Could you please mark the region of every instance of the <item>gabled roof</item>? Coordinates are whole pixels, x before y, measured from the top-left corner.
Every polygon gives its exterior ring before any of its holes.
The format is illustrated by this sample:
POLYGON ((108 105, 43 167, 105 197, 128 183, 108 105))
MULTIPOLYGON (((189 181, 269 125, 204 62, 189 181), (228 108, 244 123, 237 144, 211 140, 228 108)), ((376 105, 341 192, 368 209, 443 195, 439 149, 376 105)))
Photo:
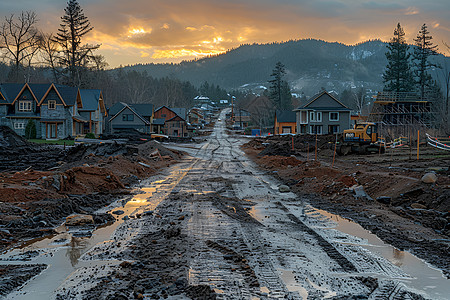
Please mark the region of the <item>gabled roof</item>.
POLYGON ((79 108, 82 108, 81 98, 79 96, 79 89, 75 87, 71 87, 59 85, 55 85, 57 91, 62 98, 65 105, 69 106, 73 106, 77 104, 79 108))
POLYGON ((308 102, 306 104, 302 105, 295 110, 307 109, 311 109, 332 110, 352 110, 342 103, 332 95, 326 91, 322 91, 310 98, 308 102), (318 106, 314 106, 314 102, 315 102, 323 97, 327 97, 331 98, 334 102, 336 102, 337 106, 329 107, 318 106))
POLYGON ((43 84, 29 84, 29 86, 33 93, 36 97, 38 101, 38 103, 40 103, 42 99, 51 86, 51 84, 50 83, 47 83, 43 84))
POLYGON ((276 112, 276 116, 277 122, 282 123, 295 123, 296 121, 296 114, 294 111, 288 110, 277 110, 276 112))
POLYGON ((127 104, 123 102, 117 102, 111 107, 110 107, 109 111, 109 115, 112 117, 119 113, 123 108, 127 106, 127 104))
POLYGON ((162 106, 158 108, 154 111, 156 112, 164 108, 165 108, 171 111, 182 118, 184 120, 186 117, 186 108, 170 108, 166 106, 162 106))
POLYGON ((38 104, 40 99, 37 99, 37 98, 33 92, 33 91, 30 87, 28 83, 25 83, 19 92, 14 99, 11 104, 14 104, 17 99, 21 96, 23 92, 27 89, 29 90, 33 98, 38 104))

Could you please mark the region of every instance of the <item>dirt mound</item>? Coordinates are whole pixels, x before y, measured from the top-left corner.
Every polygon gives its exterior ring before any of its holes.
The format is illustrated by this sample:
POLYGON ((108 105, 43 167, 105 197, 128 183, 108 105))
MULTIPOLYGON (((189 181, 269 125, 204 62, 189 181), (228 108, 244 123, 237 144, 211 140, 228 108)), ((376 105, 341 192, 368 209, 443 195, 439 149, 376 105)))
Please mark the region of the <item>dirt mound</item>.
POLYGON ((282 136, 278 135, 264 138, 254 139, 242 146, 243 149, 263 150, 259 154, 259 156, 274 155, 285 156, 298 155, 302 153, 308 152, 312 153, 316 151, 316 144, 317 146, 317 150, 324 150, 333 149, 334 144, 336 139, 336 135, 298 135, 294 136, 286 135, 282 136))
POLYGON ((10 128, 6 126, 0 126, 0 148, 3 152, 4 149, 13 149, 17 147, 31 146, 32 144, 22 137, 18 135, 10 128))

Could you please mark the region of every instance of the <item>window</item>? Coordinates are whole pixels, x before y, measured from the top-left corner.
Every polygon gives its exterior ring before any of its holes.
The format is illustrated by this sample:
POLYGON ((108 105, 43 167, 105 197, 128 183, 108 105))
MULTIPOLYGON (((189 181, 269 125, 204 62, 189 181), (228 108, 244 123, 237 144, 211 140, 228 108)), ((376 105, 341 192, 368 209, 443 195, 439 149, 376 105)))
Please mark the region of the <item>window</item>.
POLYGON ((329 125, 328 128, 328 133, 331 134, 339 133, 340 129, 340 126, 338 125, 329 125))
POLYGON ((339 121, 339 113, 337 112, 330 112, 329 115, 329 121, 339 121))
POLYGON ((300 124, 307 124, 308 122, 308 117, 307 119, 308 114, 307 111, 300 111, 300 124))
POLYGON ((310 134, 322 134, 323 130, 322 132, 322 125, 310 125, 310 134))
POLYGON ((134 121, 134 115, 132 114, 125 114, 121 115, 123 116, 123 121, 134 121))
POLYGON ((322 112, 310 112, 310 121, 313 122, 322 122, 322 112))
POLYGON ((161 114, 161 118, 166 118, 166 114, 161 114))
POLYGON ((56 100, 49 100, 48 103, 48 108, 49 110, 53 110, 56 109, 56 100))
POLYGON ((14 123, 14 129, 24 129, 25 127, 25 123, 23 122, 16 122, 18 123, 14 123))
POLYGON ((291 133, 291 126, 283 126, 282 129, 282 133, 291 133))
POLYGON ((32 111, 32 102, 30 101, 19 101, 19 111, 32 111))

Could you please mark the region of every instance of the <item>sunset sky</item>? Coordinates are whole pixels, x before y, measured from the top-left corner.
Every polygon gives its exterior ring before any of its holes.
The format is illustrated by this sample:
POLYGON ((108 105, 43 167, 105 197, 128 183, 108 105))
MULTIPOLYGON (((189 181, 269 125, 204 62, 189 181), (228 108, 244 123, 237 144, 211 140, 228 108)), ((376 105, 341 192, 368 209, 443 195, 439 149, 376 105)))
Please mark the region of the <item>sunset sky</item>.
MULTIPOLYGON (((111 67, 138 63, 161 62, 177 62, 213 54, 217 54, 245 43, 263 43, 296 39, 313 38, 352 44, 371 39, 389 40, 397 23, 400 22, 406 33, 407 42, 412 43, 421 25, 426 23, 440 51, 450 56, 450 51, 444 46, 443 41, 450 45, 450 0, 435 0, 431 1, 407 0, 389 1, 377 0, 321 0, 317 1, 299 0, 192 0, 78 0, 94 29, 83 41, 91 43, 102 43, 98 53, 103 54, 111 67)), ((28 10, 36 11, 39 19, 38 27, 48 32, 56 32, 67 0, 0 0, 0 15, 3 21, 4 16, 28 10)))

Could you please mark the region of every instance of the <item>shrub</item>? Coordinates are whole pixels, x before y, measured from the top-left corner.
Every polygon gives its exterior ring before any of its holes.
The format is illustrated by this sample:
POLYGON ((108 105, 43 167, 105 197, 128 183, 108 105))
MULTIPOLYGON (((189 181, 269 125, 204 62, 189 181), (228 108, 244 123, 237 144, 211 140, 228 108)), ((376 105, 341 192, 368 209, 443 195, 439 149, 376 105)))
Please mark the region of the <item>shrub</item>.
POLYGON ((28 139, 36 139, 37 132, 36 127, 36 125, 34 121, 33 120, 29 120, 25 128, 25 138, 28 139))
POLYGON ((96 137, 94 133, 90 132, 86 134, 85 137, 85 138, 90 139, 95 139, 96 137))

